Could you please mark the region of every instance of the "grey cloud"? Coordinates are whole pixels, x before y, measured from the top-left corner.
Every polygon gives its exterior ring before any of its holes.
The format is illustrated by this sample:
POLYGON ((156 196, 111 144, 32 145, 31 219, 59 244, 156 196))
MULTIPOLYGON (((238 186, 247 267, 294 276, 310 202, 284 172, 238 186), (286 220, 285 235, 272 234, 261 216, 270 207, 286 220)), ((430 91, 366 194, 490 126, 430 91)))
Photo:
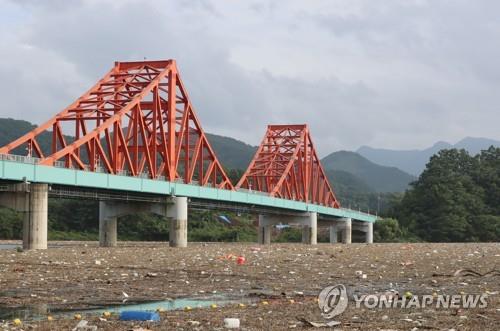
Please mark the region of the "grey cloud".
POLYGON ((222 3, 208 0, 190 1, 75 1, 23 1, 10 3, 28 14, 14 27, 11 22, 0 34, 0 42, 11 45, 1 49, 0 76, 10 78, 0 83, 0 97, 7 102, 0 109, 0 115, 28 119, 39 123, 53 115, 81 94, 110 68, 115 60, 131 60, 175 58, 196 110, 206 131, 235 137, 254 144, 259 142, 268 123, 308 123, 313 131, 314 139, 322 155, 338 149, 353 149, 363 144, 404 148, 423 147, 438 140, 457 140, 466 135, 482 135, 500 139, 496 124, 500 119, 497 94, 500 80, 500 68, 495 64, 500 54, 500 46, 497 42, 500 24, 496 17, 500 5, 493 1, 386 1, 381 4, 367 1, 311 2, 306 6, 300 0, 281 3, 263 1, 222 3), (9 96, 26 92, 30 97, 15 100, 9 96), (347 9, 341 12, 332 5, 347 9))

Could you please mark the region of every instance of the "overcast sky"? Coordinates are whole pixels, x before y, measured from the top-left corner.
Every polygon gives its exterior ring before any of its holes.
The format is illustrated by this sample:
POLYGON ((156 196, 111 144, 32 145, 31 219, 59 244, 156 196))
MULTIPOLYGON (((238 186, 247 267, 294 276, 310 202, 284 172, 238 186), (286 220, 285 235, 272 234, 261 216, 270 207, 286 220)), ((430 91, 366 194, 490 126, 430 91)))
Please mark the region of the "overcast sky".
POLYGON ((500 139, 500 1, 463 0, 305 1, 216 1, 204 0, 160 1, 90 0, 84 1, 48 0, 44 1, 0 0, 0 116, 28 120, 39 124, 58 112, 83 93, 111 68, 115 60, 176 59, 193 104, 205 131, 234 137, 258 145, 268 123, 308 123, 321 156, 339 149, 353 150, 362 145, 399 149, 424 148, 439 140, 455 142, 466 136, 479 136, 500 139))

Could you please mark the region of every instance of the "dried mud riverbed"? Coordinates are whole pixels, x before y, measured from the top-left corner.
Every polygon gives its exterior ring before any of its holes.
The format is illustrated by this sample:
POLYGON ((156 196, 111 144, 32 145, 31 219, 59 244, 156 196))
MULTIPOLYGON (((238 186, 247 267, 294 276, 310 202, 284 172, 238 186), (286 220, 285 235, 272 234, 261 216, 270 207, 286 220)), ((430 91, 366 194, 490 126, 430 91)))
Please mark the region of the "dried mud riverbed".
POLYGON ((225 316, 240 318, 242 330, 333 329, 329 328, 315 328, 303 320, 324 323, 316 299, 319 292, 326 286, 340 284, 347 286, 350 297, 349 308, 334 319, 342 323, 334 328, 347 330, 500 330, 500 275, 493 273, 481 276, 490 271, 500 269, 500 244, 343 244, 310 246, 298 244, 274 244, 270 246, 258 246, 253 244, 193 243, 186 249, 172 249, 165 243, 121 243, 117 248, 99 248, 96 243, 51 243, 52 247, 45 251, 18 252, 14 249, 0 249, 0 313, 10 307, 27 307, 35 310, 42 320, 24 319, 18 308, 23 325, 14 326, 12 317, 0 323, 0 329, 71 330, 78 322, 70 315, 58 315, 55 311, 71 309, 100 330, 166 329, 203 330, 223 329, 225 316), (172 299, 182 297, 193 298, 213 296, 236 299, 230 303, 212 308, 199 308, 161 312, 161 323, 120 322, 115 315, 104 319, 96 315, 85 315, 84 309, 132 302, 172 299), (488 307, 467 309, 437 309, 433 307, 404 309, 356 308, 351 295, 376 294, 391 292, 408 293, 415 296, 427 294, 487 294, 488 307), (239 266, 231 256, 245 256, 246 263, 239 266), (460 269, 470 269, 480 274, 466 272, 454 274, 460 269), (52 321, 46 320, 49 315, 54 316, 52 321))

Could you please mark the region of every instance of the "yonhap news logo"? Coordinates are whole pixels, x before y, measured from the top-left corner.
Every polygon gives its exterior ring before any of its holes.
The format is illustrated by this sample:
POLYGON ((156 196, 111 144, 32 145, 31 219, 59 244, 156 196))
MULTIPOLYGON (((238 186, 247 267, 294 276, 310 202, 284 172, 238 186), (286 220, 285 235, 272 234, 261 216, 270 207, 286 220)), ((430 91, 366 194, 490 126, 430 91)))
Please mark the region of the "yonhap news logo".
MULTIPOLYGON (((367 294, 361 295, 353 294, 352 298, 355 304, 354 309, 364 308, 371 309, 408 309, 415 308, 417 309, 429 307, 437 309, 457 309, 486 308, 488 305, 488 294, 455 294, 449 295, 445 294, 419 295, 414 295, 409 292, 402 296, 397 292, 387 292, 384 294, 367 294)), ((349 301, 346 287, 342 284, 332 286, 328 286, 321 291, 318 297, 318 304, 322 315, 325 319, 330 320, 341 314, 347 309, 349 301)))
POLYGON ((337 285, 331 286, 325 288, 320 292, 318 300, 319 308, 320 306, 322 316, 326 319, 331 319, 343 313, 348 305, 348 300, 347 291, 345 286, 341 284, 337 285))

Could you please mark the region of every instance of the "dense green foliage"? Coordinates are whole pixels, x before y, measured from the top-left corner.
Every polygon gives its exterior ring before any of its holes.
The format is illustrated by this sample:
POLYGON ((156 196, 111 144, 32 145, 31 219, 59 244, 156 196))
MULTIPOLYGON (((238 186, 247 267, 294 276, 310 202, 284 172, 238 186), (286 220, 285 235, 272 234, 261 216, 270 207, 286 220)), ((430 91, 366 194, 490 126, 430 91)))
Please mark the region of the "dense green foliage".
POLYGON ((0 239, 21 239, 22 233, 22 221, 20 215, 14 211, 6 208, 0 208, 0 239))
MULTIPOLYGON (((59 199, 49 199, 49 240, 98 240, 98 201, 87 201, 59 199)), ((221 213, 212 211, 189 210, 188 232, 190 241, 257 241, 257 228, 247 214, 239 216, 228 212, 221 213), (219 219, 220 214, 230 219, 231 224, 227 224, 219 219)), ((169 222, 164 218, 153 214, 142 213, 138 214, 125 216, 118 220, 118 235, 120 240, 137 241, 166 241, 169 237, 169 222)), ((22 218, 20 214, 6 208, 0 208, 0 239, 21 239, 22 218)))
POLYGON ((431 158, 425 170, 405 195, 401 202, 395 205, 390 213, 400 221, 401 225, 417 236, 427 241, 441 242, 452 241, 500 241, 500 149, 492 147, 474 157, 470 156, 465 150, 443 150, 431 158))
POLYGON ((395 219, 389 218, 385 218, 378 221, 374 224, 374 242, 411 242, 420 241, 420 239, 414 235, 409 232, 407 228, 401 228, 398 221, 395 219))

